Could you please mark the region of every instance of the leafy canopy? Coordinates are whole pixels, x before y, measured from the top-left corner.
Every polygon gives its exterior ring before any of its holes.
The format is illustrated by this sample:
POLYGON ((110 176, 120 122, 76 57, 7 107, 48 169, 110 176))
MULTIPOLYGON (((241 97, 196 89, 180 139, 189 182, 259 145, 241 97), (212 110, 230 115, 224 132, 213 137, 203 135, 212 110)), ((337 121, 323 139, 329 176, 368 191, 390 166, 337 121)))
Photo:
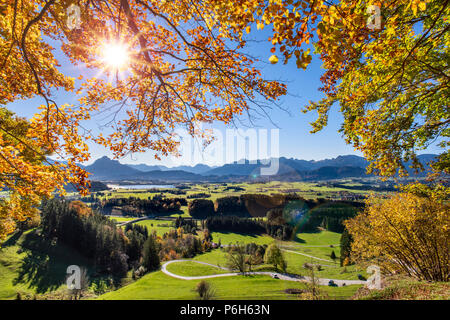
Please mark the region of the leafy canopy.
POLYGON ((449 206, 442 200, 418 196, 411 193, 399 193, 387 199, 372 197, 367 200, 367 211, 346 222, 346 226, 353 239, 351 247, 353 260, 360 262, 376 260, 376 264, 384 268, 385 272, 401 272, 422 280, 449 281, 450 269, 450 256, 448 250, 448 240, 450 236, 450 223, 449 206))
MULTIPOLYGON (((44 102, 39 113, 29 120, 26 138, 19 141, 5 124, 0 125, 2 147, 0 161, 1 173, 14 174, 25 183, 16 185, 1 179, 0 186, 8 188, 10 197, 1 201, 0 238, 12 230, 15 218, 24 219, 34 211, 41 197, 50 195, 57 187, 61 193, 63 184, 69 182, 79 185, 83 193, 88 185, 87 174, 76 164, 89 159, 88 140, 108 147, 117 158, 131 152, 154 150, 157 155, 176 154, 178 145, 175 130, 182 125, 193 135, 210 140, 209 132, 200 129, 200 123, 216 121, 232 123, 237 115, 248 114, 253 110, 261 114, 287 92, 284 84, 263 79, 252 58, 241 51, 252 28, 261 29, 271 26, 271 63, 286 62, 294 57, 298 68, 306 69, 312 58, 311 48, 320 56, 325 70, 322 76, 324 99, 309 104, 304 111, 318 111, 318 118, 313 124, 313 133, 327 125, 329 111, 334 104, 339 104, 344 117, 342 131, 347 141, 363 152, 372 163, 370 169, 382 175, 392 175, 402 168, 402 160, 413 160, 417 167, 415 153, 439 138, 444 149, 448 147, 449 103, 448 47, 449 41, 449 0, 352 1, 345 0, 335 3, 313 0, 235 0, 178 0, 170 1, 138 0, 103 1, 97 0, 79 0, 74 3, 80 7, 80 23, 73 29, 67 9, 74 2, 67 0, 5 0, 0 5, 0 105, 41 95, 44 102), (56 60, 54 46, 58 46, 73 64, 88 69, 93 76, 82 74, 76 79, 65 74, 56 60), (95 114, 106 115, 112 133, 95 135, 81 124, 95 114), (107 44, 118 45, 129 60, 120 68, 105 64, 104 51, 107 44), (378 5, 382 15, 380 28, 368 28, 367 21, 371 14, 366 11, 370 5, 378 5), (58 105, 54 99, 59 90, 77 93, 78 101, 73 105, 58 105), (48 164, 42 155, 55 154, 67 162, 48 164), (25 150, 41 155, 36 162, 31 161, 25 150), (11 137, 21 143, 9 143, 11 137), (24 185, 32 180, 34 187, 24 185)), ((449 152, 443 151, 435 169, 449 173, 449 152)))
POLYGON ((397 173, 406 174, 402 161, 413 161, 414 167, 421 169, 416 157, 417 152, 424 149, 437 140, 444 149, 434 167, 438 171, 450 172, 448 147, 450 131, 449 45, 450 41, 449 23, 450 9, 448 0, 399 0, 358 1, 274 0, 265 1, 253 0, 227 1, 211 0, 218 18, 230 34, 238 34, 237 39, 256 25, 256 29, 262 29, 268 24, 272 29, 272 36, 268 39, 273 45, 270 63, 276 63, 280 60, 275 54, 278 50, 284 64, 294 58, 298 68, 306 69, 311 60, 311 48, 319 55, 325 70, 321 78, 322 86, 320 90, 326 95, 322 100, 308 103, 303 112, 316 111, 319 117, 312 124, 315 133, 327 125, 329 113, 333 105, 339 104, 344 120, 341 130, 347 142, 362 152, 371 163, 368 171, 389 177, 397 173), (380 24, 376 25, 373 6, 380 8, 380 24))
POLYGON ((210 140, 208 132, 200 130, 200 124, 215 121, 230 123, 237 116, 255 110, 261 113, 287 91, 285 85, 278 82, 265 80, 254 66, 255 60, 240 51, 246 42, 233 41, 232 37, 220 31, 220 24, 208 2, 123 0, 119 1, 77 1, 80 11, 80 24, 75 29, 67 9, 73 1, 61 0, 42 1, 8 0, 0 5, 0 105, 41 95, 44 102, 39 111, 29 122, 27 136, 20 144, 10 142, 14 133, 6 124, 1 124, 1 142, 5 144, 1 151, 0 172, 19 175, 24 182, 33 181, 39 185, 10 183, 2 179, 0 187, 7 187, 11 195, 10 200, 2 200, 0 237, 11 231, 14 223, 12 217, 21 219, 31 214, 31 208, 37 206, 40 198, 50 196, 57 186, 62 194, 63 183, 72 182, 82 189, 88 186, 87 175, 77 164, 89 159, 88 141, 93 141, 107 147, 118 157, 131 152, 154 150, 158 156, 177 152, 176 128, 185 127, 190 134, 210 140), (77 80, 63 73, 55 56, 56 44, 74 65, 93 70, 91 78, 81 73, 77 80), (103 57, 106 44, 114 43, 124 50, 128 61, 120 70, 106 63, 103 57), (106 124, 112 128, 112 133, 95 135, 81 123, 99 113, 109 118, 106 124), (59 90, 77 93, 78 100, 75 105, 58 105, 54 99, 59 90), (31 161, 25 150, 31 150, 38 156, 44 148, 47 154, 54 154, 67 162, 48 164, 45 157, 39 158, 41 162, 31 161))

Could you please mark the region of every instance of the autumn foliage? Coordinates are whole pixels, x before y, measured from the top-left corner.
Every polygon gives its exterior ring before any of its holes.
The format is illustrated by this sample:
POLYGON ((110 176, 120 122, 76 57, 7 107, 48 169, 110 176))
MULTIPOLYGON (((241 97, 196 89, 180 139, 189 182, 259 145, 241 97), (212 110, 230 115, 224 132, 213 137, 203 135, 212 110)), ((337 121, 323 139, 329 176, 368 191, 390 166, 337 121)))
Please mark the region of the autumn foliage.
POLYGON ((73 210, 81 217, 87 217, 92 215, 93 214, 92 210, 88 205, 81 201, 77 200, 69 203, 69 210, 73 210))
MULTIPOLYGON (((346 141, 362 152, 371 163, 369 171, 386 176, 406 173, 403 162, 411 160, 416 168, 422 168, 416 157, 418 151, 424 149, 438 137, 444 137, 443 141, 439 141, 442 148, 448 149, 450 104, 449 85, 449 22, 450 8, 448 0, 390 0, 364 1, 344 0, 340 1, 290 0, 244 0, 232 1, 210 0, 220 22, 227 32, 240 39, 254 27, 259 30, 266 27, 271 28, 269 40, 272 44, 270 63, 294 61, 298 68, 306 69, 312 60, 312 49, 320 57, 324 71, 321 77, 322 86, 320 90, 326 96, 319 101, 312 101, 302 110, 306 112, 316 111, 318 115, 317 120, 312 123, 314 133, 326 127, 331 108, 338 106, 345 119, 341 129, 346 141), (380 12, 376 18, 376 7, 380 12)), ((445 149, 435 165, 435 169, 449 173, 449 153, 445 149)))
MULTIPOLYGON (((72 182, 84 194, 89 185, 86 172, 76 164, 89 160, 88 142, 93 142, 109 148, 117 158, 129 153, 153 150, 158 156, 178 153, 177 129, 183 128, 208 143, 213 137, 200 125, 217 121, 227 124, 233 123, 238 115, 267 114, 267 108, 279 105, 280 97, 287 93, 285 84, 265 79, 255 63, 259 60, 243 52, 250 32, 270 26, 271 63, 294 61, 299 69, 306 69, 312 60, 313 51, 320 56, 325 71, 321 78, 324 99, 307 105, 304 111, 316 111, 319 117, 313 124, 314 133, 325 126, 332 106, 339 104, 344 117, 342 131, 347 141, 372 161, 371 170, 382 175, 404 173, 402 160, 412 160, 417 168, 416 153, 438 139, 443 148, 448 148, 449 121, 449 11, 448 0, 421 0, 339 1, 336 5, 326 1, 304 0, 235 0, 178 0, 170 1, 136 0, 105 1, 95 0, 5 0, 0 5, 0 106, 39 96, 42 102, 38 113, 28 121, 20 120, 2 109, 0 128, 0 187, 9 189, 9 197, 0 201, 0 240, 13 231, 15 222, 36 214, 40 199, 51 196, 54 191, 64 194, 63 185, 72 182), (118 44, 125 50, 129 60, 120 68, 111 68, 102 58, 106 44, 118 44), (366 21, 372 16, 367 10, 369 5, 377 5, 382 12, 380 28, 369 28, 366 21), (101 116, 107 129, 97 134, 82 125, 95 116, 101 116), (75 3, 80 9, 79 24, 74 28, 69 27, 67 7, 75 3), (68 59, 79 73, 71 76, 64 73, 56 54, 57 50, 68 59), (58 104, 56 98, 60 92, 74 93, 77 100, 72 104, 58 104), (56 157, 58 161, 47 161, 49 155, 56 157), (20 122, 19 130, 15 129, 14 122, 20 122)), ((449 173, 449 153, 444 149, 435 165, 436 170, 449 173)))
POLYGON ((15 119, 12 114, 2 115, 0 126, 0 172, 5 178, 0 179, 0 188, 7 188, 11 194, 0 203, 0 239, 13 230, 16 222, 34 214, 41 198, 50 197, 54 191, 64 194, 63 184, 74 183, 84 194, 88 186, 87 175, 77 164, 88 160, 90 156, 87 144, 89 140, 107 147, 118 157, 131 152, 154 150, 157 156, 177 153, 178 143, 176 129, 184 128, 192 135, 211 141, 210 133, 200 130, 200 124, 215 121, 230 123, 236 115, 247 114, 253 109, 263 110, 286 92, 286 86, 278 82, 265 80, 254 66, 255 60, 241 52, 244 42, 227 42, 230 38, 219 30, 217 20, 208 2, 122 0, 118 1, 77 1, 80 11, 80 24, 75 28, 69 28, 67 8, 74 2, 66 0, 31 1, 8 0, 0 3, 0 105, 39 96, 43 102, 38 113, 28 121, 15 119), (118 43, 126 49, 129 60, 123 69, 117 70, 105 64, 102 58, 104 44, 118 43), (83 126, 83 122, 90 119, 94 113, 107 118, 105 125, 111 129, 109 134, 94 134, 83 126), (55 45, 81 72, 76 78, 64 74, 55 55, 55 45), (57 103, 55 97, 62 91, 76 93, 77 100, 73 105, 57 103), (13 121, 21 121, 20 133, 13 129, 13 121), (48 162, 47 155, 53 155, 58 161, 48 162))
POLYGON ((449 250, 450 228, 450 209, 448 203, 414 195, 410 193, 401 193, 384 200, 373 196, 367 200, 367 208, 365 213, 347 221, 346 226, 353 239, 352 248, 352 259, 359 262, 368 261, 374 262, 384 268, 384 272, 392 273, 397 272, 404 273, 422 280, 450 281, 450 254, 449 250))

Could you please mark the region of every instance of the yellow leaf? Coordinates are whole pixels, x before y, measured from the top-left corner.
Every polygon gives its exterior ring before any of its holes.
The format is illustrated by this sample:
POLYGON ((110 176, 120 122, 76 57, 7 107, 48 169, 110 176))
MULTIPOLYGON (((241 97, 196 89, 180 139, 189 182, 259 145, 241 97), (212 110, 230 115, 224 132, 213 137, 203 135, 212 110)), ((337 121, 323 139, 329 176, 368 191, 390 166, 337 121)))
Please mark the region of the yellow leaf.
POLYGON ((276 64, 278 61, 278 57, 276 55, 272 55, 269 59, 269 60, 272 64, 276 64))
POLYGON ((425 11, 426 9, 426 3, 424 2, 420 2, 418 6, 420 7, 418 8, 422 11, 425 11))

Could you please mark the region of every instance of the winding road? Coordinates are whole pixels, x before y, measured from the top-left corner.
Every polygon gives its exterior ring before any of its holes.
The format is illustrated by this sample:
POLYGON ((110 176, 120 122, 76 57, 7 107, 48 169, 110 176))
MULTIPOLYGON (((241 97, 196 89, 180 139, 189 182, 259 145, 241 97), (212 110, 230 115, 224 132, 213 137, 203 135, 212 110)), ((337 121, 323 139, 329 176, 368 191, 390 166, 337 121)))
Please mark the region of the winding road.
MULTIPOLYGON (((229 269, 215 265, 204 262, 192 260, 172 260, 164 263, 161 268, 161 271, 167 275, 176 278, 184 280, 196 280, 207 279, 211 278, 232 276, 243 275, 242 273, 234 272, 219 274, 199 276, 183 276, 175 274, 167 270, 167 266, 170 264, 180 262, 192 262, 212 266, 224 270, 229 270, 229 269)), ((246 275, 266 275, 270 276, 277 275, 279 279, 288 281, 307 282, 311 281, 311 278, 306 276, 299 276, 291 274, 287 274, 274 272, 247 272, 246 275)), ((339 279, 317 278, 319 285, 327 285, 331 279, 337 286, 361 284, 366 284, 366 281, 356 280, 343 280, 339 279)))
MULTIPOLYGON (((302 248, 299 246, 280 246, 281 250, 283 251, 308 257, 312 259, 328 262, 333 263, 335 262, 333 261, 317 257, 303 253, 296 251, 285 249, 283 248, 302 248)), ((322 264, 323 266, 332 267, 337 267, 334 265, 328 265, 322 264)), ((316 247, 330 247, 327 245, 325 246, 313 246, 316 247)), ((228 247, 231 245, 223 245, 221 247, 228 247)))
MULTIPOLYGON (((297 254, 308 257, 314 259, 333 263, 333 261, 317 257, 303 253, 286 249, 280 249, 283 251, 292 253, 297 254)), ((325 265, 325 266, 334 267, 336 266, 325 265)))

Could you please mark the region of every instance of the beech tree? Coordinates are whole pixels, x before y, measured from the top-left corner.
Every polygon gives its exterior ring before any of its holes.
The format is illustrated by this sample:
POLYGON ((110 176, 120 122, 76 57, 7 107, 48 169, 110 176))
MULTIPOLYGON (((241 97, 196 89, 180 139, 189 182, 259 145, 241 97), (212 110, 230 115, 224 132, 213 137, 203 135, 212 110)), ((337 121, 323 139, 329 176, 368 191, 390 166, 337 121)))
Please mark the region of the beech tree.
POLYGON ((367 211, 347 221, 346 226, 353 240, 351 247, 352 260, 360 262, 375 261, 388 273, 395 272, 401 272, 422 280, 449 281, 450 269, 450 259, 448 241, 450 237, 449 228, 450 224, 449 205, 443 201, 430 198, 421 197, 408 193, 400 193, 384 200, 374 197, 367 199, 367 211))
MULTIPOLYGON (((62 194, 64 183, 74 183, 84 194, 89 183, 86 172, 76 164, 89 159, 88 140, 108 147, 117 158, 131 152, 154 150, 157 157, 178 153, 177 127, 185 127, 191 135, 210 141, 210 133, 199 128, 201 123, 217 121, 229 124, 236 120, 236 116, 256 112, 263 114, 286 93, 286 86, 280 82, 265 80, 255 65, 256 60, 242 52, 251 30, 272 27, 270 63, 287 62, 295 56, 297 68, 306 69, 312 58, 311 45, 323 61, 322 90, 326 98, 309 104, 303 111, 318 111, 318 118, 313 124, 313 133, 326 126, 331 107, 339 103, 344 120, 341 130, 347 141, 364 154, 372 163, 368 170, 386 176, 405 173, 402 162, 409 159, 420 169, 416 154, 438 138, 443 148, 448 148, 449 124, 449 0, 405 0, 353 1, 283 0, 176 0, 172 1, 134 0, 109 1, 105 0, 5 0, 0 6, 0 105, 40 96, 43 102, 37 114, 30 120, 24 140, 4 124, 0 124, 0 174, 13 176, 18 185, 1 178, 0 188, 8 188, 11 195, 0 203, 0 239, 13 230, 15 221, 32 215, 41 198, 50 196, 55 189, 62 194), (84 121, 99 113, 108 117, 112 133, 96 135, 82 125, 84 121), (73 64, 91 71, 74 78, 64 73, 55 57, 56 45, 73 64), (76 93, 77 104, 56 104, 57 90, 76 93), (48 163, 47 154, 66 160, 48 163), (42 162, 31 161, 27 154, 32 151, 42 162), (379 25, 373 12, 378 7, 381 14, 379 25)), ((444 150, 433 168, 449 174, 449 152, 444 150)))
POLYGON ((0 4, 0 105, 40 95, 43 102, 38 113, 29 121, 25 139, 21 139, 10 127, 0 122, 0 174, 13 176, 24 183, 17 184, 1 178, 0 188, 8 188, 10 197, 1 201, 0 238, 13 231, 15 220, 22 220, 33 213, 41 197, 50 197, 55 188, 62 194, 64 183, 74 183, 84 194, 89 185, 86 172, 76 164, 89 159, 88 141, 93 141, 107 147, 118 157, 131 152, 155 150, 157 156, 177 153, 178 142, 175 130, 183 126, 192 135, 211 141, 210 133, 200 130, 200 123, 217 121, 229 124, 237 115, 248 114, 253 110, 262 113, 286 92, 286 86, 278 82, 265 80, 254 66, 255 60, 240 51, 246 42, 239 41, 222 31, 210 2, 196 1, 169 1, 123 0, 118 1, 86 0, 73 1, 65 0, 7 0, 0 4), (63 73, 55 56, 55 44, 74 65, 98 72, 96 76, 79 75, 76 79, 63 73), (91 130, 84 128, 82 122, 91 118, 93 113, 111 116, 106 124, 113 128, 110 135, 94 135, 91 130), (55 97, 61 90, 77 94, 78 102, 73 105, 56 103, 55 97), (66 161, 49 162, 46 157, 49 153, 66 161), (31 160, 27 154, 32 151, 42 162, 31 160))
POLYGON ((276 63, 280 60, 285 63, 294 58, 298 68, 306 69, 312 60, 311 44, 322 61, 325 70, 321 77, 322 86, 320 90, 326 95, 321 101, 312 102, 304 108, 305 112, 316 111, 319 117, 312 124, 314 133, 327 126, 329 112, 333 106, 339 105, 344 121, 341 130, 347 142, 362 152, 371 163, 368 171, 389 177, 397 173, 406 174, 403 162, 411 160, 417 169, 423 168, 416 158, 418 151, 425 149, 437 139, 443 150, 433 167, 438 172, 450 173, 450 155, 448 151, 450 130, 450 93, 449 59, 450 27, 448 18, 450 11, 449 0, 388 0, 366 1, 343 0, 338 2, 309 0, 272 0, 268 1, 252 0, 226 1, 212 0, 219 20, 231 34, 241 35, 255 27, 262 30, 266 25, 272 28, 271 42, 273 55, 269 61, 276 63))

